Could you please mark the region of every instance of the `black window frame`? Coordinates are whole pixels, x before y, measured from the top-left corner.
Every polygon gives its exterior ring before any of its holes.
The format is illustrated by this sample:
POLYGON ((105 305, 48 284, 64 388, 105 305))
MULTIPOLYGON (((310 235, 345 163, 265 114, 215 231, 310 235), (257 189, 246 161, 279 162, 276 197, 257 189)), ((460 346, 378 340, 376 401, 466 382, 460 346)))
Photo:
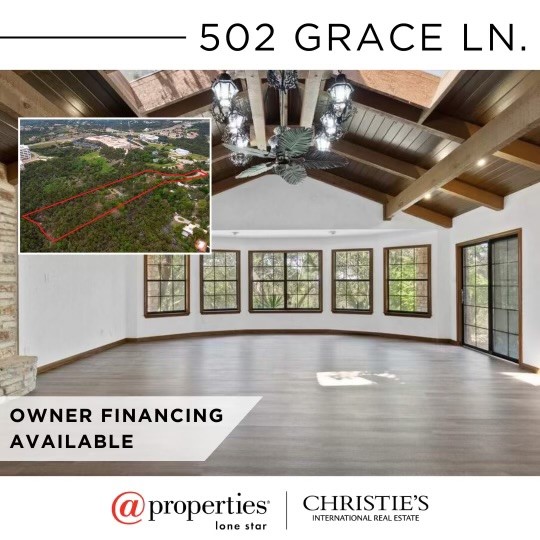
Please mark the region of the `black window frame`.
POLYGON ((386 247, 384 249, 384 314, 388 316, 398 316, 409 317, 428 318, 432 318, 432 267, 431 244, 419 244, 415 245, 409 245, 386 247), (390 309, 389 304, 390 281, 425 281, 427 284, 427 311, 408 311, 394 310, 390 309), (389 277, 389 268, 390 254, 392 250, 417 249, 420 248, 427 248, 427 278, 416 278, 397 279, 389 277))
POLYGON ((248 252, 249 279, 249 313, 323 313, 323 250, 307 249, 290 250, 268 249, 266 250, 254 250, 248 252), (287 255, 295 253, 317 253, 318 257, 318 280, 309 280, 318 282, 318 308, 295 308, 287 307, 288 302, 287 285, 290 281, 305 281, 303 280, 290 280, 287 276, 287 255), (253 285, 258 282, 279 283, 283 283, 284 297, 284 307, 275 309, 262 309, 253 307, 253 285), (283 261, 284 275, 283 279, 277 280, 253 280, 253 256, 256 254, 266 254, 283 254, 283 261))
POLYGON ((348 249, 332 249, 332 313, 363 314, 369 315, 373 314, 373 248, 352 248, 348 249), (349 253, 351 252, 367 252, 369 255, 369 275, 367 279, 354 279, 338 278, 336 277, 337 267, 337 255, 340 253, 349 253), (369 292, 368 296, 369 302, 369 309, 337 308, 337 282, 343 282, 350 283, 352 282, 361 283, 367 282, 369 286, 369 292))
POLYGON ((241 252, 238 250, 217 250, 213 249, 211 254, 200 256, 200 313, 205 315, 208 314, 233 314, 241 312, 241 252), (215 281, 236 282, 236 308, 229 308, 209 309, 204 307, 204 300, 205 296, 204 289, 204 284, 207 282, 217 282, 215 281), (218 253, 222 253, 226 254, 231 253, 235 254, 236 258, 236 278, 220 280, 204 278, 204 262, 207 258, 212 257, 218 253))
MULTIPOLYGON (((152 255, 144 255, 144 318, 151 318, 170 317, 179 316, 186 316, 190 314, 190 257, 187 255, 169 254, 156 254, 152 255), (157 311, 149 311, 148 306, 149 295, 148 294, 149 283, 154 282, 161 283, 166 281, 176 281, 184 283, 184 295, 185 301, 183 310, 157 311), (161 257, 165 256, 184 256, 184 279, 179 279, 169 280, 149 278, 148 269, 150 257, 160 257, 160 268, 161 266, 161 257)), ((157 297, 162 298, 161 294, 157 297)))

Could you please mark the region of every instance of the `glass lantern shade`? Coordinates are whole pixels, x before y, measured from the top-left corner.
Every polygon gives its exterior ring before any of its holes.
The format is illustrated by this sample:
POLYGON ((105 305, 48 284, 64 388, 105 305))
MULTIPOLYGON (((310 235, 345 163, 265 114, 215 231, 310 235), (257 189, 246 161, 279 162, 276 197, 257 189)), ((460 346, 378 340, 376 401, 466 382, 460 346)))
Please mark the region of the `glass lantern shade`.
POLYGON ((231 131, 231 136, 229 139, 230 143, 237 147, 242 148, 247 148, 249 145, 250 140, 247 134, 243 132, 239 132, 233 133, 231 131))
POLYGON ((322 124, 327 135, 334 135, 337 130, 337 120, 335 116, 330 112, 326 112, 320 119, 321 123, 322 124))
POLYGON ((228 126, 230 133, 234 134, 239 132, 243 125, 246 120, 246 117, 239 113, 235 112, 230 115, 228 121, 228 126))
POLYGON ((233 99, 238 92, 238 89, 231 77, 227 73, 222 73, 214 82, 212 85, 212 90, 216 99, 222 108, 230 108, 233 99))
POLYGON ((334 84, 329 88, 328 93, 329 93, 334 105, 338 105, 344 107, 349 100, 353 91, 352 85, 348 82, 344 74, 339 74, 336 78, 334 84))
POLYGON ((330 148, 330 141, 323 132, 315 138, 315 143, 318 150, 324 152, 329 150, 330 148))

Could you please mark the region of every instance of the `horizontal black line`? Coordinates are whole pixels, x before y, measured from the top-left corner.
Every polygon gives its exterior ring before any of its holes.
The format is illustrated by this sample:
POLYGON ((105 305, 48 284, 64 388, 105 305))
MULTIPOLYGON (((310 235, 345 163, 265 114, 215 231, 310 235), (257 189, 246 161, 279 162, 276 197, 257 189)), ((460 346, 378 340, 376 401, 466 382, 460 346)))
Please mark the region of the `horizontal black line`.
POLYGON ((26 39, 31 40, 84 40, 88 39, 93 40, 119 40, 123 39, 130 40, 137 40, 141 39, 148 40, 162 40, 183 39, 187 39, 187 36, 0 36, 0 39, 5 40, 22 40, 26 39))

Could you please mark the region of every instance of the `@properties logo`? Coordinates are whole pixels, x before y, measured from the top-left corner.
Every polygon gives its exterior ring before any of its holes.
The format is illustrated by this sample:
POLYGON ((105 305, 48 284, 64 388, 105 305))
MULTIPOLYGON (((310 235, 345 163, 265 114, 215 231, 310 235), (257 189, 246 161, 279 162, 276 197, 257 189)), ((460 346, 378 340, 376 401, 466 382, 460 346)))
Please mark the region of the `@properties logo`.
POLYGON ((142 519, 141 517, 145 508, 145 502, 144 498, 140 493, 132 491, 127 491, 119 494, 113 501, 111 510, 114 518, 118 523, 129 525, 139 523, 142 519))

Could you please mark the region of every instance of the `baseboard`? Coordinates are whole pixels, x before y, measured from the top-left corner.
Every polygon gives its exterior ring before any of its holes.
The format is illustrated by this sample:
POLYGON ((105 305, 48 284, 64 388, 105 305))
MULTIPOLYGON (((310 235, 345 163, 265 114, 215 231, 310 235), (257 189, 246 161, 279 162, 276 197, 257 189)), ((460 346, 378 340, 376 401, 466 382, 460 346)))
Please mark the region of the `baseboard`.
POLYGON ((142 343, 168 340, 198 338, 206 338, 253 334, 254 335, 306 334, 313 335, 341 335, 373 337, 450 345, 456 345, 456 341, 449 339, 444 339, 407 335, 383 333, 344 330, 322 329, 318 330, 314 329, 246 329, 242 330, 231 330, 196 332, 136 338, 125 338, 42 366, 38 366, 38 374, 42 374, 93 355, 127 343, 142 343))
POLYGON ((127 343, 137 343, 179 339, 219 337, 241 335, 270 335, 274 334, 278 335, 289 334, 312 335, 343 335, 373 337, 378 337, 383 338, 451 345, 457 345, 455 340, 408 335, 384 333, 362 331, 330 329, 236 329, 234 330, 227 330, 196 332, 143 337, 137 338, 126 338, 127 343))
POLYGON ((535 366, 530 365, 525 363, 520 363, 519 366, 522 369, 536 374, 540 373, 540 368, 535 366))
POLYGON ((39 375, 74 362, 88 357, 101 352, 105 351, 123 344, 127 342, 127 338, 123 338, 123 339, 103 345, 101 346, 72 356, 47 364, 38 367, 37 371, 38 375, 39 375))

